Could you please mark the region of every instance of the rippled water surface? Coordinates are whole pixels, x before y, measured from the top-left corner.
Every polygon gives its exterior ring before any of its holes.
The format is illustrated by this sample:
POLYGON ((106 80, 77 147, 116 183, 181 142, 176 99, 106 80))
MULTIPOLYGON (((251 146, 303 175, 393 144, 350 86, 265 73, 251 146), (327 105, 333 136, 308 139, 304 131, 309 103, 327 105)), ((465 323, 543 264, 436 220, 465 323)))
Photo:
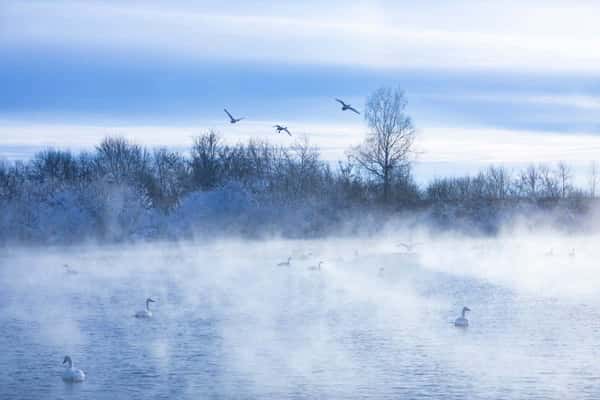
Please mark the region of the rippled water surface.
POLYGON ((209 245, 166 245, 60 249, 11 249, 0 258, 0 399, 9 399, 258 398, 262 399, 301 398, 443 398, 447 399, 600 398, 600 293, 596 295, 597 273, 593 261, 593 243, 576 258, 559 254, 544 258, 540 249, 528 249, 513 243, 497 246, 449 243, 408 255, 395 246, 372 240, 341 240, 325 242, 289 241, 255 242, 220 242, 209 245), (61 381, 63 357, 68 354, 89 378, 82 384, 66 384, 61 381), (458 329, 451 324, 464 304, 471 308, 469 329, 458 329), (150 295, 155 299, 152 319, 142 320, 132 317, 150 295), (290 267, 275 266, 289 255, 293 256, 290 267), (308 269, 323 260, 321 272, 308 269), (66 273, 65 264, 78 273, 66 273))

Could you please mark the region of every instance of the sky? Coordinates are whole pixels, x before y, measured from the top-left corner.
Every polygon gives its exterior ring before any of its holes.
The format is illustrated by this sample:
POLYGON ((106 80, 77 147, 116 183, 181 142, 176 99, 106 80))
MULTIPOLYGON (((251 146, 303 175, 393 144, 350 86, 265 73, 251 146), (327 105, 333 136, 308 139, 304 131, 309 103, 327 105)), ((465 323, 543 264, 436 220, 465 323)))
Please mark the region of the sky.
POLYGON ((366 97, 380 86, 401 87, 405 92, 409 112, 418 130, 415 171, 419 181, 438 176, 469 173, 491 163, 519 168, 530 163, 566 161, 582 172, 592 160, 600 160, 600 23, 600 3, 595 1, 432 1, 247 1, 213 2, 177 0, 171 1, 23 1, 3 0, 0 4, 0 159, 25 159, 46 146, 76 150, 94 147, 106 135, 120 135, 147 146, 166 146, 185 151, 193 137, 214 128, 230 143, 258 137, 284 146, 303 136, 320 148, 325 160, 343 159, 349 148, 360 143, 368 129, 360 115, 341 111, 333 99, 338 96, 362 110, 366 97), (295 138, 277 135, 272 127, 277 122, 288 126, 295 138), (247 119, 233 126, 228 123, 224 108, 247 119))

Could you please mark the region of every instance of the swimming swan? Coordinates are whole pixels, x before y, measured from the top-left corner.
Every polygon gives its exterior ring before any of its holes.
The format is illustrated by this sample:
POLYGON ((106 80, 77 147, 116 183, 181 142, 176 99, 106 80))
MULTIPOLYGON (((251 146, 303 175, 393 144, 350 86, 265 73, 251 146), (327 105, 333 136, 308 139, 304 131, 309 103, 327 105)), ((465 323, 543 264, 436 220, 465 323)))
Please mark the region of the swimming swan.
POLYGON ((149 308, 149 304, 150 302, 154 302, 156 301, 150 298, 147 298, 146 301, 146 306, 145 310, 140 311, 136 312, 135 317, 138 318, 148 318, 152 317, 152 313, 149 308))
POLYGON ((313 271, 320 271, 321 269, 321 265, 324 263, 321 261, 320 260, 317 266, 312 266, 308 267, 308 270, 313 271))
POLYGON ((469 323, 468 324, 468 319, 465 317, 466 313, 466 312, 471 311, 467 306, 463 307, 461 317, 457 318, 454 323, 455 326, 458 327, 468 327, 469 323))
POLYGON ((72 360, 70 356, 65 356, 63 364, 68 363, 67 367, 63 373, 62 377, 63 381, 68 382, 80 382, 84 381, 86 377, 84 372, 80 369, 74 368, 72 360))
POLYGON ((78 274, 78 271, 74 269, 68 264, 64 264, 63 267, 65 271, 66 274, 70 275, 74 275, 78 274))
POLYGON ((288 266, 288 268, 291 264, 291 261, 292 257, 288 257, 287 261, 278 263, 277 266, 288 266))

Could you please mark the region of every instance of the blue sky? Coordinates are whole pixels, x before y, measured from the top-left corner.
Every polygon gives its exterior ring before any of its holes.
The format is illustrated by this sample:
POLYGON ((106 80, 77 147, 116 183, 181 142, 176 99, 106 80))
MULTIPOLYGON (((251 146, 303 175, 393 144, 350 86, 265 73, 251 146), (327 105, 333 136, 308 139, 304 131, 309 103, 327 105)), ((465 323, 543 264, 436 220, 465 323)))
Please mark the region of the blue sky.
POLYGON ((409 111, 419 129, 417 171, 423 179, 450 173, 463 173, 493 162, 517 167, 532 162, 566 161, 582 165, 600 158, 600 53, 596 50, 600 32, 595 16, 600 15, 600 4, 592 1, 538 1, 520 2, 462 1, 450 2, 358 1, 306 2, 284 1, 234 1, 221 5, 188 1, 4 1, 0 7, 0 157, 11 159, 27 157, 46 145, 76 149, 90 147, 104 136, 118 134, 143 144, 186 148, 192 136, 214 127, 231 143, 256 136, 284 144, 290 139, 275 135, 270 125, 284 122, 298 136, 306 135, 331 161, 342 157, 348 148, 360 142, 366 129, 361 117, 341 112, 332 98, 340 96, 361 109, 366 95, 379 86, 402 86, 409 101, 409 111), (223 106, 248 119, 235 127, 226 123, 223 106))

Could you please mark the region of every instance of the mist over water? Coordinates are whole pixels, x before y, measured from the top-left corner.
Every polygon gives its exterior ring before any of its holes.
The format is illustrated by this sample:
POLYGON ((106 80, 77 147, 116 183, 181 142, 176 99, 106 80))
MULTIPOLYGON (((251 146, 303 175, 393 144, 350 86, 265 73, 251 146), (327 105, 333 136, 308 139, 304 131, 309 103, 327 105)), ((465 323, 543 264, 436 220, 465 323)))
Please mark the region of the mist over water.
POLYGON ((390 234, 377 238, 243 241, 229 240, 130 245, 6 249, 0 259, 0 398, 83 398, 106 399, 155 398, 449 398, 453 399, 598 398, 600 374, 600 325, 596 236, 568 236, 551 233, 516 233, 495 238, 416 235, 410 239, 420 243, 411 253, 397 245, 408 235, 390 234), (73 385, 61 382, 62 360, 66 354, 88 375, 85 383, 73 385), (464 305, 471 307, 469 329, 458 329, 452 325, 464 305), (154 315, 146 320, 133 318, 148 296, 158 300, 150 306, 154 315), (292 256, 290 267, 276 265, 292 256), (323 260, 321 271, 309 270, 323 260), (64 264, 77 273, 67 273, 64 264))

